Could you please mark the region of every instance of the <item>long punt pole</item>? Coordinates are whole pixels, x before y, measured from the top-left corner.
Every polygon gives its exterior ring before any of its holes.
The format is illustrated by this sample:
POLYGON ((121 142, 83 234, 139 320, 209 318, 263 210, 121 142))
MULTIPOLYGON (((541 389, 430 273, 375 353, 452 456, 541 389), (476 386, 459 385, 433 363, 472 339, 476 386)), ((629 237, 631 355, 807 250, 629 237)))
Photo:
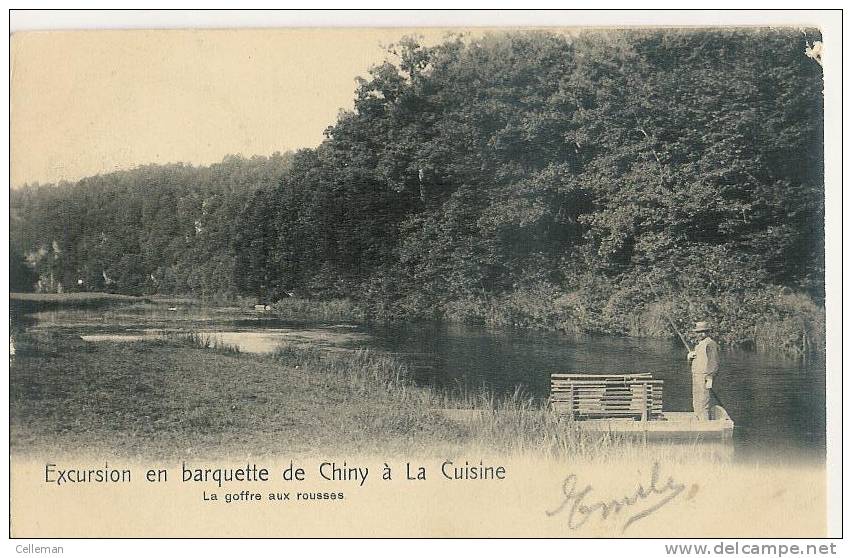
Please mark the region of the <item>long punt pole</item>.
MULTIPOLYGON (((690 353, 693 350, 690 346, 686 340, 684 336, 679 330, 667 312, 663 311, 664 315, 674 331, 675 331, 685 347, 690 353)), ((722 401, 719 397, 717 393, 712 389, 714 388, 709 388, 710 393, 712 394, 722 407, 726 407, 722 401)), ((648 277, 646 275, 646 280, 653 293, 657 296, 656 290, 648 277)))

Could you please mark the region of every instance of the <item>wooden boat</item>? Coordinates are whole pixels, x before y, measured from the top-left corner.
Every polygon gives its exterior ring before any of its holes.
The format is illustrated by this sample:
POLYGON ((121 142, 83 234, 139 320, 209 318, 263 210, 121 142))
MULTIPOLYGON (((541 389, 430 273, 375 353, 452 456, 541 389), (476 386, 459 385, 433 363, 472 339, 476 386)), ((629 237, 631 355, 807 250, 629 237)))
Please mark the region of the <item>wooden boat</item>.
MULTIPOLYGON (((635 434, 657 439, 683 440, 687 441, 706 440, 724 440, 732 438, 734 423, 724 408, 717 405, 711 411, 711 420, 701 421, 691 412, 665 412, 658 418, 651 420, 638 420, 630 418, 605 418, 574 420, 569 417, 563 417, 563 421, 566 426, 589 432, 609 433, 623 435, 635 434)), ((468 409, 432 409, 446 418, 457 422, 470 423, 482 420, 501 411, 491 411, 468 409)))
MULTIPOLYGON (((734 423, 724 408, 718 404, 711 409, 711 420, 700 420, 693 412, 662 412, 662 380, 654 380, 650 373, 635 373, 631 374, 551 374, 550 409, 566 427, 589 432, 609 433, 623 435, 639 435, 645 438, 662 438, 668 440, 698 441, 703 440, 727 440, 733 437, 734 423)), ((465 409, 434 409, 446 418, 461 422, 472 422, 481 420, 500 411, 465 409)))
POLYGON ((716 404, 711 410, 711 420, 699 420, 693 412, 665 412, 658 418, 651 420, 637 420, 629 418, 609 418, 578 420, 570 421, 573 425, 582 430, 587 431, 618 434, 636 434, 675 439, 728 439, 733 437, 734 423, 724 408, 716 404))
POLYGON ((711 408, 711 420, 699 420, 693 412, 662 412, 662 380, 655 380, 649 372, 625 374, 551 374, 550 409, 582 430, 623 434, 657 435, 670 439, 723 439, 732 437, 734 424, 724 408, 718 405, 711 408))

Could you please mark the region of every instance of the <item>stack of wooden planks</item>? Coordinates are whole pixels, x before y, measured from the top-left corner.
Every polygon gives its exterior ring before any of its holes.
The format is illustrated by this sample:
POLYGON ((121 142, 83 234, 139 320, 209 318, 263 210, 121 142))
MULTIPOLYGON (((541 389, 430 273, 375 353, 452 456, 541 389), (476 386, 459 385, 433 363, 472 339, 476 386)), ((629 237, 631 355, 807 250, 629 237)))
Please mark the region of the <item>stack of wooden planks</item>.
POLYGON ((662 418, 662 395, 663 381, 653 379, 650 373, 631 374, 552 374, 550 402, 552 408, 556 413, 576 419, 599 418, 637 418, 641 420, 653 420, 662 418))

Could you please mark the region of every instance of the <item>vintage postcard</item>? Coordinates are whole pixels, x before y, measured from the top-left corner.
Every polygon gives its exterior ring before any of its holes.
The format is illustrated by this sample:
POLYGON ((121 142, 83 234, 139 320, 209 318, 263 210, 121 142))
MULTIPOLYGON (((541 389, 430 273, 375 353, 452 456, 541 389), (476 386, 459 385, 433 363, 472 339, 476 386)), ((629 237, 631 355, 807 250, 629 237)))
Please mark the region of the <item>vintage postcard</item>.
POLYGON ((309 537, 692 538, 837 537, 839 532, 839 160, 837 155, 839 40, 828 14, 758 14, 742 25, 663 14, 651 24, 594 23, 564 12, 550 24, 343 26, 190 29, 15 31, 10 40, 9 373, 10 532, 12 538, 309 537))

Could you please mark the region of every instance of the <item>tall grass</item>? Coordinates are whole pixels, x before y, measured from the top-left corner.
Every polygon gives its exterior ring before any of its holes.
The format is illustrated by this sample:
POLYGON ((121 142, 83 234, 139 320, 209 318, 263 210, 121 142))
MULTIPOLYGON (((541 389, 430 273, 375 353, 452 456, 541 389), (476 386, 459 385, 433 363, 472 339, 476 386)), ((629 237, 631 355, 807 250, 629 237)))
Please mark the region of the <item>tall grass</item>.
POLYGON ((407 365, 391 355, 367 349, 359 349, 352 351, 338 351, 326 350, 310 345, 291 343, 284 343, 277 348, 272 357, 282 363, 292 366, 311 369, 321 374, 345 375, 349 380, 349 387, 354 393, 366 394, 373 390, 397 393, 404 397, 412 385, 410 371, 407 365))
POLYGON ((537 329, 542 330, 557 330, 569 332, 579 332, 571 315, 569 307, 561 297, 561 293, 553 286, 539 283, 525 288, 520 288, 501 295, 487 295, 482 293, 451 301, 446 304, 444 316, 451 321, 478 324, 496 328, 537 329))
MULTIPOLYGON (((540 456, 559 459, 613 461, 629 456, 674 461, 701 454, 691 447, 663 447, 647 445, 642 438, 589 432, 550 411, 547 403, 518 390, 501 396, 487 389, 450 391, 414 385, 410 367, 396 356, 370 350, 337 350, 293 343, 280 346, 274 354, 240 357, 236 347, 221 343, 214 333, 167 332, 155 340, 107 345, 88 343, 71 334, 35 332, 15 338, 17 353, 12 384, 15 390, 18 416, 32 417, 31 427, 40 432, 51 425, 31 409, 66 409, 70 401, 79 416, 88 417, 87 436, 122 428, 133 433, 134 443, 168 444, 168 438, 142 439, 155 430, 180 441, 180 448, 194 447, 200 432, 218 448, 225 438, 243 444, 247 437, 269 449, 286 430, 286 439, 305 448, 340 448, 350 441, 355 449, 445 456, 461 451, 482 454, 540 456), (54 389, 53 377, 66 377, 71 370, 76 378, 70 391, 54 389), (200 357, 184 350, 198 348, 222 354, 200 357), (268 425, 274 435, 264 438, 257 425, 268 425), (48 392, 57 399, 51 403, 40 398, 48 392), (39 375, 46 368, 52 376, 39 375)), ((66 425, 64 418, 54 424, 66 425)))
POLYGON ((365 314, 362 308, 349 299, 311 300, 291 297, 275 302, 272 306, 272 311, 278 316, 284 319, 333 321, 360 322, 364 321, 365 314))
POLYGON ((465 420, 468 436, 466 443, 481 451, 523 456, 536 455, 559 460, 587 461, 596 463, 621 462, 625 460, 715 464, 730 463, 734 447, 723 442, 704 442, 697 439, 674 441, 650 441, 640 433, 624 434, 584 430, 578 422, 552 412, 547 402, 526 395, 519 386, 513 393, 498 396, 486 389, 471 391, 434 394, 431 402, 445 408, 464 408, 470 418, 465 420))
POLYGON ((240 354, 239 346, 235 344, 230 344, 225 342, 218 336, 214 333, 204 333, 193 331, 165 331, 160 333, 159 339, 166 342, 186 346, 203 349, 211 349, 219 353, 235 355, 240 354))
POLYGON ((755 348, 762 350, 778 350, 799 355, 806 355, 811 352, 825 352, 826 328, 825 309, 818 306, 808 297, 799 293, 782 293, 777 298, 773 306, 771 319, 764 319, 754 325, 752 334, 755 348))
POLYGON ((77 352, 86 352, 92 350, 92 345, 83 341, 79 336, 65 332, 49 331, 15 331, 10 334, 10 357, 21 356, 37 356, 60 357, 68 353, 77 352), (14 353, 11 352, 14 347, 14 353))
POLYGON ((121 306, 126 307, 141 303, 150 302, 148 299, 139 297, 105 293, 9 293, 9 306, 10 316, 13 326, 27 322, 27 315, 43 312, 82 311, 95 311, 102 312, 108 309, 121 306))
POLYGON ((535 454, 559 458, 602 458, 614 455, 616 451, 636 442, 625 437, 604 433, 589 432, 580 429, 573 421, 552 413, 547 402, 527 395, 519 385, 512 393, 500 395, 486 389, 444 392, 434 394, 432 403, 448 409, 462 409, 468 413, 469 420, 465 421, 469 434, 469 443, 473 446, 506 454, 535 454))
POLYGON ((657 294, 630 285, 621 287, 605 284, 587 286, 567 293, 547 284, 534 284, 497 296, 478 293, 443 304, 445 318, 452 321, 504 328, 556 330, 568 333, 584 333, 646 337, 671 337, 675 335, 669 323, 671 317, 683 331, 688 331, 695 321, 710 319, 716 326, 716 338, 725 345, 799 356, 825 352, 825 309, 806 294, 775 286, 739 292, 693 293, 678 292, 657 298, 657 294))
POLYGON ((59 305, 65 307, 71 306, 86 307, 95 307, 101 305, 126 302, 148 301, 147 298, 135 296, 98 292, 73 292, 71 293, 10 293, 10 300, 45 305, 59 305))
POLYGON ((528 395, 519 387, 509 394, 499 395, 488 389, 443 389, 414 386, 408 365, 392 355, 364 349, 353 351, 330 351, 307 345, 284 344, 274 353, 273 358, 286 365, 307 370, 318 375, 328 374, 347 377, 352 397, 368 399, 375 395, 395 402, 394 415, 405 427, 415 429, 425 421, 447 421, 447 415, 459 409, 467 419, 458 419, 458 426, 463 432, 462 438, 457 440, 455 431, 447 433, 447 443, 461 443, 476 450, 507 455, 539 455, 556 459, 615 460, 627 457, 654 458, 672 461, 689 459, 693 456, 711 462, 718 459, 718 446, 668 446, 648 443, 641 435, 620 435, 583 430, 574 422, 552 412, 547 402, 528 395), (400 406, 411 420, 400 421, 400 406))

